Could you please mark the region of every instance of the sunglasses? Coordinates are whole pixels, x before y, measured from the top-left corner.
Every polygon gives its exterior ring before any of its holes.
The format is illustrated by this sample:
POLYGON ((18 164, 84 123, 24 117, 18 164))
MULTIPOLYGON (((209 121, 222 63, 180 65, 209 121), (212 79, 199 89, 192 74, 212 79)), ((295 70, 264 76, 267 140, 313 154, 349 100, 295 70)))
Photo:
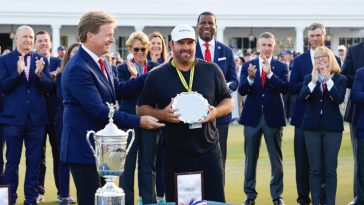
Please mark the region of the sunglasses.
POLYGON ((146 50, 146 48, 144 47, 140 48, 137 47, 133 48, 134 53, 135 52, 140 52, 138 51, 145 52, 146 50))

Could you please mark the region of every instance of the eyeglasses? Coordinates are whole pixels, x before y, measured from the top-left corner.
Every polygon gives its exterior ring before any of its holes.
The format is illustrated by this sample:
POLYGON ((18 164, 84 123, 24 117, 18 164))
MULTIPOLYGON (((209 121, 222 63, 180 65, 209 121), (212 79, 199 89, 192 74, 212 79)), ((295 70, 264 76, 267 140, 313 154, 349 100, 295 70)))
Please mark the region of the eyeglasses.
POLYGON ((322 60, 328 58, 328 55, 324 55, 320 56, 314 57, 315 60, 322 60))
POLYGON ((144 47, 140 48, 137 47, 133 48, 134 53, 135 52, 140 52, 138 51, 145 52, 146 50, 146 48, 144 47))

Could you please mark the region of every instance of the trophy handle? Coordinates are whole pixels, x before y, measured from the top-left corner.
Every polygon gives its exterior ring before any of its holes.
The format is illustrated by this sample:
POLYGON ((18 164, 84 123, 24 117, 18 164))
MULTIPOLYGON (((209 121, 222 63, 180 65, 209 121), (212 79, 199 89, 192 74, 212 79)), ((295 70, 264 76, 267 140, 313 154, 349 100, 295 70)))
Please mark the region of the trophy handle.
POLYGON ((89 138, 91 134, 95 135, 95 133, 92 129, 91 131, 87 131, 86 139, 88 144, 89 144, 90 147, 94 155, 95 157, 96 155, 95 150, 94 149, 89 139, 89 138))
POLYGON ((129 129, 129 131, 128 129, 126 133, 129 135, 129 132, 132 132, 132 138, 130 142, 128 147, 127 148, 126 153, 127 155, 132 145, 135 138, 135 131, 133 129, 129 129))

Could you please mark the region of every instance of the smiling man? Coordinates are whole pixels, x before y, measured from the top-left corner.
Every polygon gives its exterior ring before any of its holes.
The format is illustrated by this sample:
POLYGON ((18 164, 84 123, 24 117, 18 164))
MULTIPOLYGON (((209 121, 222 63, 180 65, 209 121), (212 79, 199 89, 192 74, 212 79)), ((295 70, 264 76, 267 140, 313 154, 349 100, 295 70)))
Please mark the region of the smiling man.
MULTIPOLYGON (((59 142, 56 135, 55 118, 56 120, 57 103, 55 81, 53 81, 52 91, 46 92, 46 99, 49 122, 46 126, 44 136, 43 148, 42 153, 42 159, 40 169, 40 173, 38 193, 39 193, 38 202, 44 201, 44 193, 45 195, 44 183, 46 168, 45 156, 46 148, 46 139, 48 134, 49 140, 52 149, 53 163, 53 172, 55 183, 57 190, 57 194, 59 194, 58 166, 59 164, 59 142)), ((51 39, 49 33, 45 31, 40 31, 35 34, 35 48, 37 53, 44 56, 47 61, 49 66, 47 68, 51 75, 52 79, 56 80, 55 79, 57 68, 60 68, 61 60, 57 58, 51 56, 50 51, 52 47, 51 39)), ((59 201, 58 197, 56 201, 59 201)))
MULTIPOLYGON (((214 36, 217 28, 216 19, 215 15, 210 12, 204 12, 199 15, 197 23, 198 39, 196 46, 196 57, 204 60, 209 62, 213 62, 217 64, 223 73, 230 92, 232 92, 236 90, 238 86, 238 80, 235 66, 234 56, 232 51, 229 47, 224 44, 220 42, 215 40, 214 36)), ((217 128, 219 132, 219 142, 222 154, 223 160, 223 166, 225 170, 226 157, 227 151, 227 141, 228 135, 229 125, 232 121, 232 117, 231 113, 228 114, 217 119, 216 120, 217 128)))
MULTIPOLYGON (((90 148, 86 141, 86 134, 87 130, 93 130, 97 131, 103 129, 108 122, 109 109, 106 102, 115 104, 118 98, 127 96, 143 88, 146 75, 119 83, 118 80, 113 78, 111 68, 101 58, 104 54, 108 53, 111 45, 115 42, 114 35, 114 31, 116 24, 115 18, 106 12, 96 11, 85 13, 81 18, 78 27, 79 38, 82 44, 77 53, 73 56, 64 69, 62 77, 62 91, 64 99, 64 122, 61 147, 61 160, 65 162, 69 165, 77 190, 77 194, 78 204, 83 205, 95 204, 94 198, 95 192, 102 184, 96 169, 95 160, 90 148)), ((149 116, 137 116, 116 110, 114 116, 114 123, 121 128, 135 128, 140 127, 146 129, 161 128, 163 124, 158 123, 156 118, 149 116)))
POLYGON ((151 115, 166 123, 166 127, 161 129, 161 133, 165 138, 166 142, 164 175, 166 194, 166 200, 169 202, 175 202, 175 183, 174 178, 176 173, 203 171, 203 186, 204 196, 206 200, 225 202, 223 182, 223 174, 221 153, 218 142, 218 132, 215 125, 215 119, 231 112, 233 108, 233 102, 221 71, 215 64, 211 63, 195 58, 196 44, 195 32, 191 25, 183 24, 176 26, 171 33, 172 40, 170 46, 173 53, 173 58, 168 62, 151 71, 139 99, 137 111, 141 114, 146 114, 151 115), (200 122, 199 126, 192 126, 193 124, 184 123, 180 120, 176 110, 172 108, 172 100, 178 93, 193 91, 200 93, 210 104, 208 116, 200 122))
POLYGON ((21 26, 17 29, 15 38, 16 48, 13 52, 0 57, 0 89, 3 95, 3 110, 0 115, 0 123, 4 125, 4 134, 7 149, 6 156, 6 164, 4 176, 4 184, 10 185, 11 197, 11 204, 15 204, 18 196, 16 192, 18 185, 18 173, 23 144, 24 141, 26 152, 26 169, 24 187, 25 200, 24 205, 36 204, 39 173, 39 167, 41 159, 41 153, 45 126, 48 122, 45 97, 45 91, 49 91, 52 87, 50 75, 47 69, 48 64, 46 59, 42 56, 31 51, 33 47, 34 39, 34 32, 32 28, 28 26, 21 26))

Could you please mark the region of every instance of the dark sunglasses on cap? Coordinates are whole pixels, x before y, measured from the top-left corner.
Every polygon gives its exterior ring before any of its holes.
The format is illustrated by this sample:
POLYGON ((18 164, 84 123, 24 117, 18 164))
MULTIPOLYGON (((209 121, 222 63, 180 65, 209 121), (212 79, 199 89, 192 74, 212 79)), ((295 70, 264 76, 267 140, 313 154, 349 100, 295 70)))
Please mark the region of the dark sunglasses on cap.
POLYGON ((146 50, 146 48, 144 47, 140 48, 137 47, 133 48, 134 53, 135 52, 139 52, 140 51, 145 52, 146 50))

